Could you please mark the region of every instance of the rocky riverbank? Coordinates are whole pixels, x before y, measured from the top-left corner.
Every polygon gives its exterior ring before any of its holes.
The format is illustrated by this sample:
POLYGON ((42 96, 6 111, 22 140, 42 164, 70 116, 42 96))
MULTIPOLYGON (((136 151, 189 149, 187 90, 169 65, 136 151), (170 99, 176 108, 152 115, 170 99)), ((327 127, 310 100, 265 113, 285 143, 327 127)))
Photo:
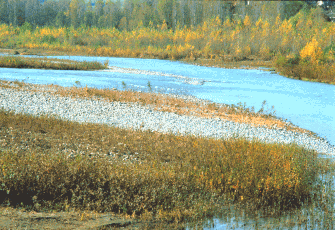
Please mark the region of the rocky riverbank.
POLYGON ((231 121, 216 117, 208 118, 186 115, 181 115, 170 112, 156 111, 152 105, 143 106, 136 103, 111 102, 97 98, 77 98, 60 96, 49 92, 38 91, 32 92, 10 88, 1 87, 0 90, 0 108, 18 113, 25 113, 38 116, 43 115, 51 115, 65 120, 103 124, 124 128, 158 131, 162 133, 172 133, 178 135, 185 135, 189 134, 214 138, 230 138, 243 137, 251 140, 256 139, 266 142, 294 143, 316 151, 320 153, 331 154, 335 154, 335 148, 324 140, 310 134, 298 132, 281 128, 256 127, 249 124, 231 121))

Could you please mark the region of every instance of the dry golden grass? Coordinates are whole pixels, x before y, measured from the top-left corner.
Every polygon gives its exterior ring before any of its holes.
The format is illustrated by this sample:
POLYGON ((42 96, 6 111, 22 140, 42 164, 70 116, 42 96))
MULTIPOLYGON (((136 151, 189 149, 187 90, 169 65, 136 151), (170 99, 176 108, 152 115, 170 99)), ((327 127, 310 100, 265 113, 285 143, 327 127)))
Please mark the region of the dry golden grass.
MULTIPOLYGON (((299 207, 312 198, 322 205, 330 203, 329 194, 318 190, 317 175, 331 170, 332 166, 325 165, 319 160, 316 153, 294 145, 268 144, 240 139, 219 140, 189 136, 178 136, 147 131, 121 129, 104 125, 84 124, 60 120, 48 117, 35 117, 1 110, 0 118, 0 203, 13 207, 23 207, 30 211, 43 212, 52 210, 58 212, 75 210, 82 213, 82 218, 91 218, 90 211, 120 213, 147 221, 150 230, 151 221, 158 220, 167 223, 184 223, 190 221, 201 220, 218 215, 230 204, 239 204, 247 206, 250 214, 261 209, 267 215, 273 216, 289 208, 299 207)), ((19 90, 42 90, 58 92, 63 90, 63 95, 83 97, 94 97, 98 100, 103 100, 105 96, 111 100, 135 101, 133 92, 98 91, 81 88, 64 88, 57 86, 45 86, 41 89, 35 85, 18 82, 13 83, 2 81, 0 86, 15 88, 19 90)), ((138 103, 154 105, 159 102, 169 103, 165 97, 152 94, 134 94, 144 100, 138 103)), ((173 103, 183 106, 190 106, 187 101, 176 99, 173 103)), ((199 102, 199 107, 217 110, 216 105, 203 105, 199 102)))
POLYGON ((255 202, 255 204, 271 205, 276 204, 282 208, 287 205, 297 205, 299 200, 307 196, 310 188, 308 183, 314 179, 317 166, 314 153, 293 145, 267 144, 236 139, 224 141, 188 136, 177 136, 147 131, 126 130, 108 126, 89 124, 81 124, 45 117, 36 118, 28 115, 16 115, 10 112, 1 111, 0 115, 1 135, 1 167, 0 180, 2 187, 1 195, 5 197, 32 205, 38 210, 43 207, 52 207, 61 210, 71 208, 85 208, 95 210, 142 214, 146 210, 161 213, 158 217, 163 219, 190 218, 197 212, 202 215, 212 210, 213 206, 202 214, 201 207, 207 207, 206 203, 216 200, 223 195, 232 200, 255 202), (179 206, 180 211, 173 214, 179 206), (192 207, 200 208, 192 211, 192 207))
POLYGON ((0 56, 0 67, 5 68, 29 68, 46 69, 69 70, 96 70, 105 69, 105 66, 98 62, 81 62, 69 60, 54 59, 42 58, 31 58, 16 56, 0 56))

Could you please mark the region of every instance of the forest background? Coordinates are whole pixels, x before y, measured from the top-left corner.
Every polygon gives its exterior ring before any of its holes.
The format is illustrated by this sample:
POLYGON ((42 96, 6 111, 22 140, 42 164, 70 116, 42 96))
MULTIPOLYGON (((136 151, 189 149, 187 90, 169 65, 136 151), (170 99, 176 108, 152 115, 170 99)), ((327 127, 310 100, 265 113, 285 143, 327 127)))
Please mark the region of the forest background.
POLYGON ((277 71, 288 77, 330 83, 335 83, 334 75, 335 45, 332 38, 335 34, 335 25, 332 21, 333 1, 222 1, 158 0, 126 0, 122 1, 100 0, 95 1, 73 0, 0 0, 0 47, 14 49, 18 48, 50 50, 85 55, 153 58, 180 60, 185 60, 203 64, 213 63, 253 61, 257 65, 266 65, 275 67, 277 71))

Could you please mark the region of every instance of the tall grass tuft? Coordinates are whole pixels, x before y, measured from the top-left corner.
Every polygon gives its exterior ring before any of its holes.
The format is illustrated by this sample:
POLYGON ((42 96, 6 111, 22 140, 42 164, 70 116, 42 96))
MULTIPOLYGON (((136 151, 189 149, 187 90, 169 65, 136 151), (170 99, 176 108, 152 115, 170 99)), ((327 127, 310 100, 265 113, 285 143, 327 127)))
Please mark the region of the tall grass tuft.
POLYGON ((97 70, 104 69, 107 67, 98 62, 81 62, 65 60, 56 59, 38 58, 31 58, 12 56, 3 56, 1 57, 0 58, 0 67, 11 68, 32 68, 47 69, 70 70, 97 70))
POLYGON ((188 220, 208 216, 213 216, 218 205, 227 202, 250 203, 256 208, 274 206, 281 210, 299 206, 310 197, 317 174, 320 170, 316 153, 294 145, 268 144, 240 139, 219 140, 189 136, 178 136, 148 131, 128 130, 101 125, 70 122, 48 117, 34 117, 0 110, 0 185, 1 203, 6 202, 11 205, 28 205, 34 210, 52 209, 57 210, 83 209, 118 212, 128 214, 143 215, 147 213, 164 220, 188 220))

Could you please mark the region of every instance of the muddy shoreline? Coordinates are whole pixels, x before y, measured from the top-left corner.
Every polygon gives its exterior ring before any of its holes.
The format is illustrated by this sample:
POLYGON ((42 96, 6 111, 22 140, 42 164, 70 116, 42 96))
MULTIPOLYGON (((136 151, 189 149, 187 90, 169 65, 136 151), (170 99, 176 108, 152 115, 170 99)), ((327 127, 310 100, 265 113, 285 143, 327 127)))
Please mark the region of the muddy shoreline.
POLYGON ((154 220, 146 220, 133 217, 126 215, 111 213, 100 213, 88 211, 79 211, 57 212, 53 211, 51 212, 47 211, 43 212, 28 211, 22 208, 2 207, 0 205, 0 228, 3 229, 101 229, 150 229, 158 227, 161 229, 170 229, 174 227, 172 223, 167 227, 168 223, 165 223, 154 220))

